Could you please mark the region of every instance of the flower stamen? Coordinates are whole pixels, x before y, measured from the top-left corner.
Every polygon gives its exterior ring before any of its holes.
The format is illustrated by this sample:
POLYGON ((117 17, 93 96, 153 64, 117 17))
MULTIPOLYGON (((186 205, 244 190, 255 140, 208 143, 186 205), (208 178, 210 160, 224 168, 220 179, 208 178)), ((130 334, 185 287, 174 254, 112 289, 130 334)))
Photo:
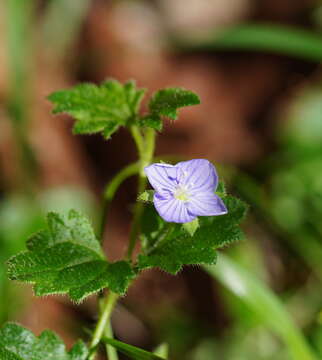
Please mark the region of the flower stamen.
POLYGON ((174 193, 174 197, 179 200, 185 202, 189 200, 189 194, 187 193, 187 189, 185 189, 185 188, 181 186, 182 187, 178 187, 174 193))

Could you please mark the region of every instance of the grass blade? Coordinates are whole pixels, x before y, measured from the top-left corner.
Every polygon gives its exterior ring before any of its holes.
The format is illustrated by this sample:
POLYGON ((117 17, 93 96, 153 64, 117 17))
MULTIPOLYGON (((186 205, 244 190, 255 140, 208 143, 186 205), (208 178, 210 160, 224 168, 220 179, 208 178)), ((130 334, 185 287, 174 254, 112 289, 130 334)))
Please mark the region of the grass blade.
POLYGON ((218 262, 215 266, 204 266, 205 270, 233 293, 253 311, 262 323, 282 339, 286 345, 291 355, 293 360, 318 360, 307 343, 300 330, 298 329, 278 298, 270 289, 263 284, 252 274, 247 270, 224 255, 220 254, 218 262))
MULTIPOLYGON (((119 360, 116 348, 110 345, 106 344, 106 351, 108 356, 108 360, 119 360)), ((111 321, 108 321, 107 325, 104 331, 104 335, 110 338, 114 338, 113 330, 111 325, 111 321)))
POLYGON ((261 23, 256 24, 245 24, 227 28, 221 32, 217 30, 215 34, 210 34, 201 39, 187 39, 179 40, 179 45, 186 49, 191 50, 245 50, 266 51, 301 58, 307 60, 320 62, 322 59, 322 40, 320 36, 312 32, 306 30, 293 27, 261 23))
POLYGON ((101 339, 104 343, 110 345, 114 347, 122 353, 134 360, 164 360, 164 358, 152 353, 134 346, 130 345, 114 339, 105 337, 101 339))
POLYGON ((169 347, 167 343, 162 343, 154 350, 154 354, 159 356, 163 358, 164 359, 168 359, 169 347))

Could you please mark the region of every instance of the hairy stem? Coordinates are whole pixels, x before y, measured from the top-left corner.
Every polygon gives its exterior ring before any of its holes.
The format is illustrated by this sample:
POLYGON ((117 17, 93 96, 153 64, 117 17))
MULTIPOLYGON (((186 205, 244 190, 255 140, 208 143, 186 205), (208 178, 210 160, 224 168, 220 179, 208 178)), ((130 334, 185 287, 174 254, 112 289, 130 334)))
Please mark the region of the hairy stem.
MULTIPOLYGON (((143 203, 139 202, 137 202, 134 209, 134 213, 132 225, 130 235, 129 243, 127 253, 127 258, 130 260, 132 256, 133 252, 140 229, 140 220, 143 210, 143 203)), ((146 178, 142 176, 140 171, 139 178, 138 191, 138 195, 139 194, 143 192, 145 190, 146 186, 146 178)))
POLYGON ((150 128, 149 127, 146 131, 145 138, 145 145, 142 153, 140 157, 141 165, 140 174, 145 177, 144 168, 150 164, 154 154, 155 148, 155 138, 156 134, 154 130, 150 128))
MULTIPOLYGON (((139 165, 138 188, 138 195, 144 191, 146 187, 147 183, 146 177, 144 172, 144 168, 150 164, 153 158, 155 147, 155 132, 152 128, 148 128, 145 133, 145 137, 143 139, 143 149, 141 143, 139 143, 135 140, 138 148, 139 158, 140 156, 139 165)), ((143 203, 137 202, 134 209, 134 213, 132 225, 130 234, 130 238, 127 253, 127 259, 131 259, 136 243, 140 230, 140 220, 143 210, 143 203)), ((137 133, 132 130, 132 135, 137 133)), ((134 125, 132 128, 135 129, 134 125)))
MULTIPOLYGON (((138 193, 139 194, 145 190, 147 182, 144 172, 144 167, 149 165, 153 158, 155 146, 155 131, 152 129, 147 129, 144 137, 138 127, 132 125, 131 132, 137 147, 139 156, 139 162, 129 165, 118 173, 108 184, 105 189, 104 195, 105 201, 101 226, 101 239, 103 239, 103 234, 105 226, 108 209, 111 202, 118 188, 125 179, 137 173, 139 174, 138 193)), ((104 331, 107 331, 111 314, 119 297, 120 296, 110 291, 103 301, 100 314, 99 319, 96 325, 90 345, 90 352, 89 360, 93 360, 96 355, 96 348, 102 338, 104 331)), ((143 203, 137 202, 135 206, 134 215, 126 258, 131 259, 132 255, 140 229, 140 220, 143 210, 143 203)))
POLYGON ((121 184, 128 178, 138 173, 140 168, 138 161, 137 163, 133 163, 124 168, 118 173, 114 176, 112 180, 106 185, 104 192, 104 200, 103 211, 100 230, 100 238, 103 243, 103 239, 104 231, 107 219, 107 215, 109 210, 110 205, 114 197, 116 192, 121 184))
POLYGON ((112 311, 119 297, 119 295, 112 292, 109 292, 104 301, 102 306, 102 310, 98 321, 95 328, 90 345, 90 350, 92 350, 89 360, 93 360, 95 358, 96 352, 96 347, 99 343, 104 333, 104 331, 108 323, 111 316, 112 311))
MULTIPOLYGON (((105 226, 106 218, 110 205, 113 200, 116 193, 120 186, 126 179, 139 173, 141 169, 140 162, 136 162, 130 164, 119 171, 105 187, 104 194, 104 214, 102 218, 102 226, 105 226)), ((181 161, 182 159, 176 156, 163 155, 165 156, 160 156, 152 158, 152 162, 157 162, 161 160, 173 162, 174 161, 181 161)), ((153 151, 154 145, 151 146, 153 151)), ((152 140, 152 136, 150 140, 152 140)))
POLYGON ((106 201, 111 202, 118 188, 124 180, 125 180, 129 177, 134 175, 138 173, 139 169, 139 163, 137 162, 129 165, 122 169, 119 173, 115 175, 111 181, 106 185, 104 193, 104 197, 106 201))
POLYGON ((132 127, 131 125, 131 133, 135 142, 139 155, 140 159, 144 151, 144 139, 142 135, 142 134, 137 126, 133 125, 132 127))
MULTIPOLYGON (((120 186, 124 181, 130 177, 140 173, 141 167, 140 162, 136 162, 130 164, 118 172, 112 179, 105 187, 104 194, 104 201, 102 215, 100 230, 100 234, 99 238, 103 241, 104 230, 107 221, 107 217, 110 207, 111 203, 113 200, 116 193, 120 186)), ((177 157, 166 155, 153 158, 152 162, 157 162, 161 160, 178 161, 182 160, 177 157)), ((154 153, 154 144, 151 144, 151 152, 154 153)), ((153 142, 153 136, 148 140, 153 142)))
MULTIPOLYGON (((110 206, 118 189, 123 182, 130 177, 140 173, 140 163, 136 162, 130 164, 117 173, 110 182, 109 181, 105 187, 104 194, 103 216, 102 217, 100 231, 100 239, 102 239, 104 230, 106 224, 107 216, 110 206)), ((159 156, 152 159, 156 162, 163 160, 169 159, 169 161, 177 161, 182 160, 177 157, 167 155, 159 156)))

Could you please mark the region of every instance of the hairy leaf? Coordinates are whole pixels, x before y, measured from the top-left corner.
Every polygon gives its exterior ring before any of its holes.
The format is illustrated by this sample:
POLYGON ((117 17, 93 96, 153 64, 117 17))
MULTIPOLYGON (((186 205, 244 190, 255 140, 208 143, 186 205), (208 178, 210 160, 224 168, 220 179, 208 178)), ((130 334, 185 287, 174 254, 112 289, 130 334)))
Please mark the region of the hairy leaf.
POLYGON ((52 93, 48 98, 54 105, 53 114, 63 113, 67 113, 76 119, 73 130, 75 134, 91 134, 101 132, 107 139, 121 126, 126 126, 130 121, 134 119, 138 112, 139 106, 146 90, 136 88, 134 82, 128 82, 123 85, 119 82, 115 80, 108 80, 98 86, 94 84, 84 83, 67 90, 63 90, 52 93))
POLYGON ((247 207, 243 202, 233 197, 227 196, 224 200, 228 210, 228 214, 219 216, 203 217, 199 217, 199 227, 192 236, 178 224, 169 224, 164 222, 155 212, 153 218, 151 210, 146 212, 147 217, 141 225, 144 251, 138 258, 138 265, 139 269, 154 267, 158 267, 166 271, 174 274, 178 272, 183 265, 214 264, 217 256, 216 250, 226 245, 238 240, 242 237, 242 233, 238 225, 244 217, 247 207))
POLYGON ((27 242, 28 251, 22 252, 8 260, 8 273, 10 279, 17 280, 34 284, 34 292, 38 296, 67 293, 73 301, 80 302, 87 296, 107 287, 116 293, 123 294, 134 274, 129 263, 124 261, 109 263, 103 254, 92 228, 87 219, 76 211, 71 210, 67 217, 53 213, 49 213, 47 218, 48 228, 33 235, 27 242))
POLYGON ((200 104, 200 100, 198 96, 194 93, 188 90, 183 89, 179 88, 166 88, 168 89, 163 89, 156 92, 150 101, 149 108, 154 117, 158 115, 167 117, 171 119, 176 120, 178 116, 178 109, 183 107, 200 104))
POLYGON ((0 330, 0 359, 3 360, 79 360, 86 360, 89 352, 86 346, 82 341, 78 341, 69 352, 67 352, 64 344, 60 338, 53 332, 46 330, 41 333, 39 337, 36 337, 32 332, 17 324, 13 323, 6 323, 0 330))
POLYGON ((159 131, 161 131, 163 127, 162 119, 161 119, 160 115, 156 114, 149 114, 140 118, 138 124, 141 127, 149 127, 159 131))

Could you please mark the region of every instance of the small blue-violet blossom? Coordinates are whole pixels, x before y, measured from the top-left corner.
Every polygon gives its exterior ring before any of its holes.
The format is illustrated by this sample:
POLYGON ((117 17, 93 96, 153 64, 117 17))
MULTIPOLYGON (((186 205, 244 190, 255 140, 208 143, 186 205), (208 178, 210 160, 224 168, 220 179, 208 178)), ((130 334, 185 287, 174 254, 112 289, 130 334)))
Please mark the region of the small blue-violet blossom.
POLYGON ((158 213, 166 222, 183 223, 191 222, 198 216, 210 216, 226 214, 227 209, 223 202, 215 193, 218 183, 218 177, 214 166, 208 160, 202 159, 192 159, 194 160, 180 162, 175 165, 171 165, 163 163, 156 163, 146 167, 144 169, 150 183, 155 190, 153 202, 158 213))

